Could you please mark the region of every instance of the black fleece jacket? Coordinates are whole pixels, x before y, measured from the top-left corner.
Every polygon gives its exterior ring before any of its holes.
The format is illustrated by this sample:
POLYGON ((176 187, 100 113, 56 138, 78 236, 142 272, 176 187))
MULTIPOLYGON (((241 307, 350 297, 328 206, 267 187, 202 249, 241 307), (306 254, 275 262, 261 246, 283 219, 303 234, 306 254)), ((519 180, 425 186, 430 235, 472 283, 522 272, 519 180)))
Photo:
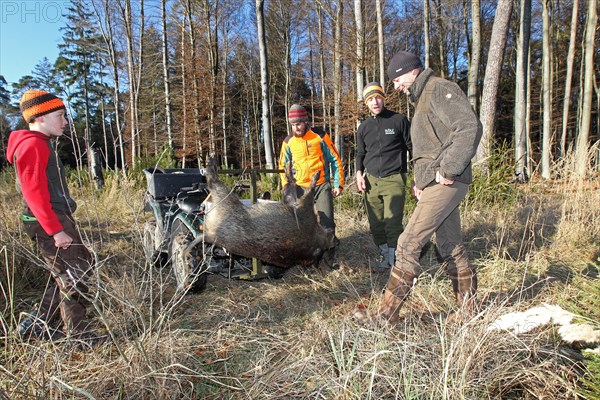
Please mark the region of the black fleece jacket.
POLYGON ((356 166, 356 171, 367 172, 372 175, 380 178, 407 171, 407 152, 412 153, 412 146, 410 136, 410 123, 404 115, 384 108, 382 112, 376 116, 370 116, 361 123, 357 131, 356 166))

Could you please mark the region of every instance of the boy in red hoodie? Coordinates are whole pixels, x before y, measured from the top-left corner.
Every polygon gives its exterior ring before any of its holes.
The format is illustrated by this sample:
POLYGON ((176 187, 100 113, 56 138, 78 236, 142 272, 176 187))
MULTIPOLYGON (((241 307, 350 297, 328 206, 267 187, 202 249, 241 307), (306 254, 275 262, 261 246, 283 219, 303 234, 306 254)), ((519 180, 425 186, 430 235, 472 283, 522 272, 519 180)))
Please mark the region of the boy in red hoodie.
POLYGON ((52 325, 58 318, 58 311, 62 320, 62 328, 66 334, 81 335, 87 328, 84 294, 88 291, 85 280, 93 268, 93 258, 83 243, 72 215, 76 208, 76 203, 70 196, 66 181, 64 168, 53 146, 53 140, 63 135, 63 131, 68 122, 65 117, 66 109, 64 103, 55 95, 39 90, 28 90, 22 96, 20 107, 24 118, 29 125, 29 130, 20 130, 11 132, 7 149, 7 160, 15 166, 17 177, 17 187, 23 195, 25 206, 21 218, 28 236, 35 241, 46 262, 46 268, 54 279, 48 286, 37 311, 19 324, 19 334, 23 337, 57 338, 62 332, 53 330, 52 325))

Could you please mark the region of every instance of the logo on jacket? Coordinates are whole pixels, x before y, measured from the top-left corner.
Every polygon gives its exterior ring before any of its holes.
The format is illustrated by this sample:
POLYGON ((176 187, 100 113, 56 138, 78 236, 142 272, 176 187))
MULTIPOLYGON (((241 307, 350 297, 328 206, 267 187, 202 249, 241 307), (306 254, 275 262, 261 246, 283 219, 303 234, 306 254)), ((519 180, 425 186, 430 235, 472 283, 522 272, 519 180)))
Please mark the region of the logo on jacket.
POLYGON ((393 129, 388 129, 390 128, 386 129, 385 130, 385 135, 393 135, 395 134, 395 130, 393 129))

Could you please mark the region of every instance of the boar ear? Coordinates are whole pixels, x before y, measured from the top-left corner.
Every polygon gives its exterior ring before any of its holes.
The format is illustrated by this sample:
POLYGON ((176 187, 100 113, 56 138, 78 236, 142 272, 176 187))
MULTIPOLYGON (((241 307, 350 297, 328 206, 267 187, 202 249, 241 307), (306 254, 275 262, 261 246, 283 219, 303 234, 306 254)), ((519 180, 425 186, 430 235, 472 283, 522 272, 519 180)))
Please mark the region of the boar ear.
POLYGON ((217 168, 216 159, 212 157, 208 156, 207 159, 207 166, 206 173, 207 183, 210 185, 218 180, 217 173, 217 168))
POLYGON ((288 161, 289 162, 286 162, 284 170, 285 170, 285 176, 289 184, 295 183, 295 178, 293 174, 292 167, 292 163, 288 161))

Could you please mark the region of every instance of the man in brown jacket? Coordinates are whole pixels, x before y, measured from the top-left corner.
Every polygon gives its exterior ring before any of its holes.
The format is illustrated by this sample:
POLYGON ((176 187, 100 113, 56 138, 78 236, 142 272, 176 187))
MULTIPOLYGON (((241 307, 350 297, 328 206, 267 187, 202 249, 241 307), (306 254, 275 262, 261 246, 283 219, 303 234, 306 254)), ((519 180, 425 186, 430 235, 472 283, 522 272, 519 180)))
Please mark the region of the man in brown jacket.
POLYGON ((413 153, 414 184, 412 190, 419 202, 397 243, 396 262, 392 270, 379 308, 375 311, 358 310, 355 314, 356 319, 362 323, 375 319, 393 323, 397 321, 400 308, 410 293, 421 271, 419 260, 421 250, 435 233, 437 246, 447 268, 457 300, 462 307, 472 310, 477 286, 476 269, 471 265, 461 237, 459 204, 466 195, 472 179, 471 161, 482 135, 482 126, 463 91, 455 83, 434 76, 432 69, 424 69, 419 58, 411 53, 401 51, 392 58, 387 70, 389 79, 393 81, 395 89, 403 91, 416 109, 411 124, 411 138, 413 153))

